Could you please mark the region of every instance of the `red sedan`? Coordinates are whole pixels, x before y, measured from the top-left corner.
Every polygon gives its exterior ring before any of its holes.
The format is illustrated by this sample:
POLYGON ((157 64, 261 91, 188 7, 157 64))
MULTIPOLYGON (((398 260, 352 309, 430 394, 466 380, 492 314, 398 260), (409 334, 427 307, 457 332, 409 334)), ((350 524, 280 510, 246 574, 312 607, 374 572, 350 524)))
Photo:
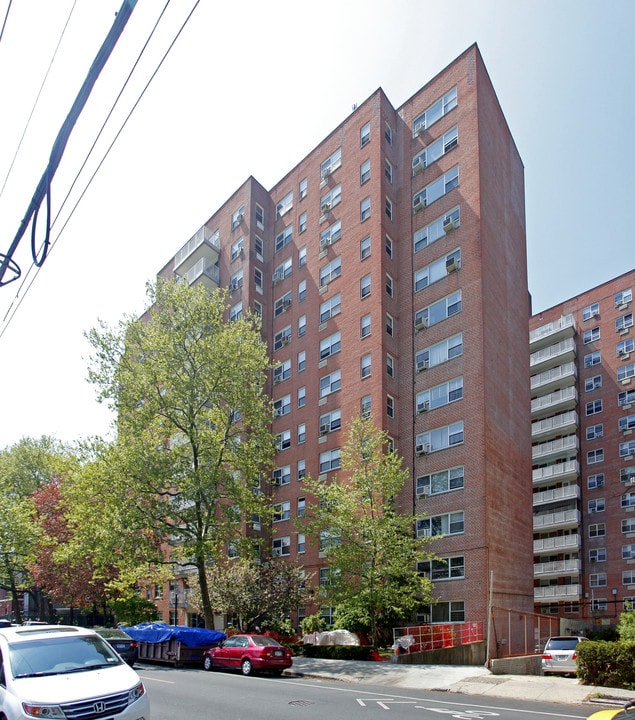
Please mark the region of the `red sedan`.
POLYGON ((290 650, 272 638, 262 635, 248 635, 243 634, 230 636, 218 646, 205 650, 203 661, 205 670, 210 670, 218 668, 239 669, 246 676, 258 671, 268 671, 281 676, 284 669, 291 667, 292 663, 292 654, 290 650))

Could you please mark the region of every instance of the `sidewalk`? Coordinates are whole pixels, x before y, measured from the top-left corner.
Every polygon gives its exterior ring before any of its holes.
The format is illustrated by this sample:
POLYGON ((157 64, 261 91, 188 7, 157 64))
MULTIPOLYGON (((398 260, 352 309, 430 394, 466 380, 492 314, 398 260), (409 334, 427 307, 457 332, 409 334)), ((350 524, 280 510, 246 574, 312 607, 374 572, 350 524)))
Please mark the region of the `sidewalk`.
POLYGON ((495 675, 481 666, 409 665, 386 662, 327 660, 294 656, 292 667, 284 673, 300 677, 319 678, 344 682, 373 684, 395 689, 428 690, 494 697, 522 699, 571 704, 591 702, 612 707, 621 705, 635 698, 635 691, 581 685, 576 678, 553 676, 519 675, 495 675))

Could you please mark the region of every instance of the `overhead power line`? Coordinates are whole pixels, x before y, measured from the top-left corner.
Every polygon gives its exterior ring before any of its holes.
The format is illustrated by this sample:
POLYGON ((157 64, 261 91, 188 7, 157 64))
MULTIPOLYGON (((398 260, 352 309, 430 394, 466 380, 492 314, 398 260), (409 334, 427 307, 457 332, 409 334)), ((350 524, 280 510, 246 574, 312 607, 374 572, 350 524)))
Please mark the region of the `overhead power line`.
POLYGON ((66 118, 55 140, 47 166, 34 194, 16 235, 6 254, 0 254, 0 287, 19 278, 21 271, 13 257, 27 229, 31 224, 31 250, 34 264, 39 268, 46 259, 50 242, 50 203, 51 183, 62 157, 73 128, 83 109, 97 80, 125 27, 138 0, 124 0, 115 20, 94 61, 69 113, 66 118), (45 233, 45 238, 39 257, 35 244, 35 234, 38 214, 45 198, 47 214, 45 233), (13 276, 4 281, 7 271, 13 272, 13 276))

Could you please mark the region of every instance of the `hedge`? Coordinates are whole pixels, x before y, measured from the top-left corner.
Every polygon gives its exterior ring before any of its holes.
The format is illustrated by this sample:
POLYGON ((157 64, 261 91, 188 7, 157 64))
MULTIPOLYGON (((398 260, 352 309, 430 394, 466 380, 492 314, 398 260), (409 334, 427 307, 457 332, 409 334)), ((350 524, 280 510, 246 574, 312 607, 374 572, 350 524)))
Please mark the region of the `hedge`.
POLYGON ((583 641, 576 647, 577 657, 577 675, 581 680, 583 684, 625 689, 635 690, 635 641, 620 641, 616 642, 604 641, 583 641))

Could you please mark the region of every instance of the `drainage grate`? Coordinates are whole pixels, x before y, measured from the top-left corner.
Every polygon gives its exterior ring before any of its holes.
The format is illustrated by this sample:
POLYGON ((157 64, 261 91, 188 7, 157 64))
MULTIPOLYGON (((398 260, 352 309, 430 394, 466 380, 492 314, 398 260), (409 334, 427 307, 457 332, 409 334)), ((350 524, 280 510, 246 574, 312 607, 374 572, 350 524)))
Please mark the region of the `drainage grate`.
POLYGON ((293 700, 288 703, 289 705, 298 706, 308 706, 314 704, 312 701, 304 700, 293 700))

